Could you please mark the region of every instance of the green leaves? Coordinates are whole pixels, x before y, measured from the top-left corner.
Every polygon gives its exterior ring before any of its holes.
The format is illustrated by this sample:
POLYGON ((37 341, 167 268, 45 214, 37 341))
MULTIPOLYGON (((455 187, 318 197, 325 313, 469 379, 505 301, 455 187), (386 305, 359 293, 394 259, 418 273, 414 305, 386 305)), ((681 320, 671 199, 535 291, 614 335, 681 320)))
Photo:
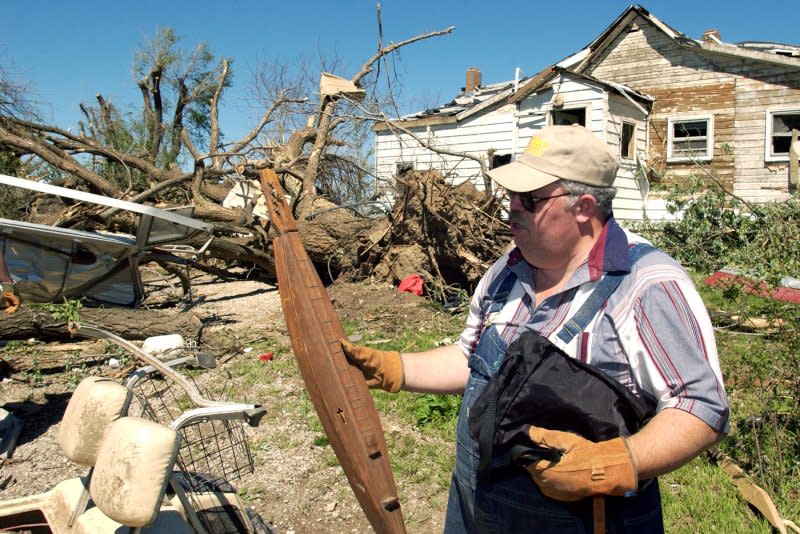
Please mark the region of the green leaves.
POLYGON ((455 395, 444 395, 422 394, 415 397, 414 412, 418 426, 423 426, 450 421, 457 417, 461 401, 461 396, 455 395))
POLYGON ((785 201, 762 204, 749 204, 727 192, 714 180, 702 180, 696 176, 688 185, 674 190, 670 202, 673 213, 682 212, 682 219, 650 228, 652 240, 701 277, 722 268, 733 269, 746 277, 716 288, 699 287, 714 320, 718 346, 726 388, 731 406, 731 433, 719 447, 746 470, 775 498, 779 508, 789 507, 796 513, 800 484, 797 471, 800 464, 800 306, 752 294, 753 286, 768 291, 778 286, 785 276, 800 277, 800 197, 796 194, 785 201))

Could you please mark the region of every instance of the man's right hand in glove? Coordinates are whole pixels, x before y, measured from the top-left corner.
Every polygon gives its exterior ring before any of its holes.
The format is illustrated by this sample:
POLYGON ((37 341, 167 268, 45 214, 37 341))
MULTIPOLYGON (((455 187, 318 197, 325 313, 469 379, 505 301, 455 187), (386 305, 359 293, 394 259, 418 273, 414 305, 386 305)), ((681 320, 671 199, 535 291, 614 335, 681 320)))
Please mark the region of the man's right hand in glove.
POLYGON ((349 361, 361 369, 370 388, 379 388, 393 393, 397 392, 402 388, 404 381, 403 363, 399 351, 382 351, 359 345, 353 344, 343 338, 339 340, 345 355, 349 361))

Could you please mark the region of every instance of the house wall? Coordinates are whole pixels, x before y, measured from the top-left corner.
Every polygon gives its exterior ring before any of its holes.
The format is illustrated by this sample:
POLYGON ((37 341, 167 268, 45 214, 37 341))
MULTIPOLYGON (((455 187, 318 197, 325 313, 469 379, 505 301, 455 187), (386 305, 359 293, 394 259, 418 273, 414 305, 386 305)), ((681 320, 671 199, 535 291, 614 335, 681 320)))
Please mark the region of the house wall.
POLYGON ((615 38, 605 50, 582 67, 583 72, 602 79, 619 82, 656 98, 650 122, 648 163, 666 182, 681 181, 692 173, 707 177, 709 171, 736 194, 749 201, 762 201, 784 197, 788 184, 788 162, 766 162, 764 157, 766 140, 766 110, 778 106, 800 108, 800 60, 797 69, 682 47, 642 17, 638 17, 615 38), (713 115, 713 159, 707 164, 666 162, 668 118, 706 114, 713 115))
POLYGON ((792 108, 800 110, 800 72, 790 74, 770 75, 761 76, 757 79, 741 78, 737 80, 736 103, 736 113, 734 118, 735 140, 734 158, 736 169, 736 179, 734 193, 746 199, 783 199, 788 186, 788 162, 765 162, 765 143, 767 110, 792 108))
MULTIPOLYGON (((562 75, 546 88, 521 100, 517 106, 505 106, 485 114, 479 113, 457 124, 433 125, 428 128, 419 128, 412 130, 416 135, 439 148, 451 151, 465 151, 485 158, 491 148, 498 154, 511 154, 513 161, 525 149, 531 137, 543 127, 551 123, 551 113, 556 93, 562 103, 559 109, 585 108, 586 112, 587 126, 595 135, 607 142, 618 156, 623 121, 633 122, 635 126, 637 152, 643 155, 647 142, 645 115, 624 97, 608 92, 607 88, 574 76, 562 75)), ((407 134, 396 135, 389 131, 378 131, 376 137, 376 166, 379 178, 389 183, 394 176, 397 161, 413 162, 415 169, 434 169, 440 171, 455 184, 471 179, 480 190, 484 185, 478 163, 465 158, 432 153, 407 134)), ((615 185, 618 190, 614 203, 615 215, 621 219, 639 219, 643 217, 641 192, 636 180, 636 159, 622 161, 615 185)))
MULTIPOLYGON (((620 167, 614 186, 618 189, 613 205, 615 217, 619 219, 642 219, 645 215, 643 211, 642 186, 638 183, 637 164, 637 158, 641 161, 646 161, 647 137, 647 124, 645 114, 624 97, 615 93, 609 93, 607 119, 605 123, 605 139, 610 148, 619 159, 620 167), (622 158, 621 149, 623 123, 629 123, 634 125, 634 152, 630 158, 622 158)), ((656 213, 648 212, 648 217, 654 217, 656 213)))
MULTIPOLYGON (((488 151, 492 149, 499 153, 510 153, 512 149, 513 129, 513 109, 510 105, 498 109, 471 117, 459 123, 443 124, 411 129, 416 136, 435 147, 443 150, 468 153, 487 160, 488 151)), ((395 135, 392 131, 384 130, 376 133, 376 173, 380 181, 390 183, 394 176, 397 162, 413 162, 415 170, 438 170, 455 185, 471 179, 480 190, 484 187, 479 163, 467 158, 444 154, 438 154, 426 148, 406 133, 395 135)))

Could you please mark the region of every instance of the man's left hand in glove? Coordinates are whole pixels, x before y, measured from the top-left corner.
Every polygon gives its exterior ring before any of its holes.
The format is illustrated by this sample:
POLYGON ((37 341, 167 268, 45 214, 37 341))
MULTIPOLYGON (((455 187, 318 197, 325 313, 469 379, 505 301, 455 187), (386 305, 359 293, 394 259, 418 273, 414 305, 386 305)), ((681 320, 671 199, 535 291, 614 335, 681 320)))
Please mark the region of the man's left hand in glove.
POLYGON ((529 433, 531 440, 538 445, 556 449, 562 452, 561 460, 555 463, 543 459, 525 467, 544 495, 560 501, 576 501, 589 496, 600 495, 620 496, 637 489, 638 481, 637 470, 625 439, 620 437, 600 442, 593 442, 573 433, 546 429, 530 426, 529 433))

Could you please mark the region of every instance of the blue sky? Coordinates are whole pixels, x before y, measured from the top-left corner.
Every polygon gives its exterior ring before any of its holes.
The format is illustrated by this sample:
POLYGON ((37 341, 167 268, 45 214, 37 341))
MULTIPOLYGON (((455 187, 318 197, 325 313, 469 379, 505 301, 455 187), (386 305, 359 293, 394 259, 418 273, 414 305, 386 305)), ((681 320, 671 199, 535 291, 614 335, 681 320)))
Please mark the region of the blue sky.
MULTIPOLYGON (((337 55, 343 64, 336 74, 349 78, 377 48, 376 2, 363 0, 246 1, 90 0, 81 1, 5 0, 0 11, 0 63, 20 82, 29 82, 34 97, 43 104, 44 116, 60 127, 74 126, 80 118, 79 102, 94 103, 94 95, 99 92, 122 108, 139 102, 131 68, 133 51, 159 27, 173 26, 187 48, 205 40, 217 56, 233 57, 236 76, 220 121, 228 139, 238 137, 254 125, 257 113, 246 110, 247 83, 257 62, 276 59, 287 64, 321 55, 337 55)), ((453 34, 417 43, 402 50, 397 68, 405 84, 406 111, 450 100, 463 86, 467 67, 481 68, 484 84, 513 79, 516 66, 529 76, 587 45, 630 5, 620 1, 490 1, 383 0, 382 9, 384 43, 406 39, 417 34, 455 26, 453 34)), ((659 19, 693 38, 700 38, 705 29, 718 28, 725 42, 756 40, 800 44, 800 11, 795 2, 776 0, 767 3, 737 0, 661 0, 641 4, 659 19)))

